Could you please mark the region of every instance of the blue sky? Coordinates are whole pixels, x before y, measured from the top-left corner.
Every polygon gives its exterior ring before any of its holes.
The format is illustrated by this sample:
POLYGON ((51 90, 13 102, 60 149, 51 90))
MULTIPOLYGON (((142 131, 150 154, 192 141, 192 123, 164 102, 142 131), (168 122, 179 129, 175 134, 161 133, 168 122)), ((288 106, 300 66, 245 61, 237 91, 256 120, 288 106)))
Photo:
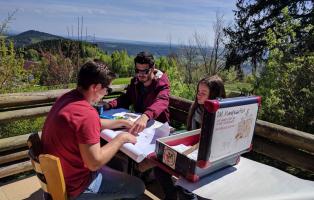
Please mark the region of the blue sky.
POLYGON ((10 30, 20 31, 24 31, 32 29, 59 35, 67 35, 67 26, 71 33, 72 25, 75 37, 77 34, 77 17, 84 16, 84 23, 83 36, 86 31, 85 26, 88 30, 88 35, 95 35, 97 37, 128 40, 133 40, 151 42, 162 42, 169 43, 170 39, 172 43, 185 43, 192 37, 195 32, 208 38, 210 44, 213 36, 212 27, 217 11, 224 15, 225 24, 233 24, 233 14, 232 10, 235 9, 235 0, 88 0, 65 1, 59 0, 0 0, 0 21, 6 18, 8 12, 18 9, 14 20, 10 25, 10 30))

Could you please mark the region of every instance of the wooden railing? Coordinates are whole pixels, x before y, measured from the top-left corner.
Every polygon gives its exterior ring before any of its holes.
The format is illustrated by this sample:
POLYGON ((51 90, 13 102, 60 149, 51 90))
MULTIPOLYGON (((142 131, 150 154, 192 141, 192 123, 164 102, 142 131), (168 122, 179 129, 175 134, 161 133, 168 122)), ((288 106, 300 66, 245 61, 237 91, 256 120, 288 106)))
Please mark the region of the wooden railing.
MULTIPOLYGON (((274 159, 282 161, 295 167, 314 172, 314 135, 281 126, 260 120, 257 120, 253 142, 253 151, 266 155, 274 159)), ((53 90, 53 91, 29 93, 20 93, 0 95, 0 125, 4 123, 22 119, 44 116, 49 112, 51 105, 57 97, 70 90, 53 90)), ((26 141, 29 134, 2 139, 0 139, 0 178, 31 170, 32 168, 30 163, 27 159, 27 152, 26 141)), ((182 98, 171 96, 169 104, 171 119, 181 123, 186 123, 187 113, 192 102, 182 98)), ((114 92, 121 92, 125 89, 125 85, 114 86, 114 92)))

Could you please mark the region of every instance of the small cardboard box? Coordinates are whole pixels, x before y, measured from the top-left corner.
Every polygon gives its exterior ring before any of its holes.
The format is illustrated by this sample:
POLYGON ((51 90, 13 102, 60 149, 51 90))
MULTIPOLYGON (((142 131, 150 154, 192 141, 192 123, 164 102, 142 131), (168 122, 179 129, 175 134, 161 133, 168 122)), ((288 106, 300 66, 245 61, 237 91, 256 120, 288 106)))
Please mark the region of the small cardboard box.
POLYGON ((258 109, 260 105, 261 98, 257 96, 250 96, 248 97, 241 97, 216 100, 207 100, 204 105, 205 109, 203 116, 203 121, 201 129, 185 132, 177 135, 161 138, 156 141, 156 147, 155 151, 157 160, 181 175, 190 181, 194 182, 199 180, 199 178, 224 167, 234 165, 239 162, 240 155, 251 150, 251 146, 258 109), (199 143, 197 151, 187 155, 177 148, 183 145, 192 146, 199 143))

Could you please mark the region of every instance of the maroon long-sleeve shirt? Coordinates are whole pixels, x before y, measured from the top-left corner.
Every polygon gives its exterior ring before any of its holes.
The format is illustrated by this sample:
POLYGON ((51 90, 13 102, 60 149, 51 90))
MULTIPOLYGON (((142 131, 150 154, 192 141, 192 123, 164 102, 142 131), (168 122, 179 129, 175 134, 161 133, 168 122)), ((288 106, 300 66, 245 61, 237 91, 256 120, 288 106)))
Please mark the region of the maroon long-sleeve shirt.
POLYGON ((151 84, 147 87, 144 87, 143 83, 139 82, 136 77, 132 78, 130 84, 128 85, 126 93, 122 95, 113 101, 109 102, 110 107, 113 108, 120 107, 128 109, 130 105, 133 105, 135 112, 144 113, 151 119, 155 119, 161 122, 165 122, 169 121, 169 108, 168 110, 170 91, 170 85, 169 80, 166 74, 161 72, 162 71, 157 70, 151 84))

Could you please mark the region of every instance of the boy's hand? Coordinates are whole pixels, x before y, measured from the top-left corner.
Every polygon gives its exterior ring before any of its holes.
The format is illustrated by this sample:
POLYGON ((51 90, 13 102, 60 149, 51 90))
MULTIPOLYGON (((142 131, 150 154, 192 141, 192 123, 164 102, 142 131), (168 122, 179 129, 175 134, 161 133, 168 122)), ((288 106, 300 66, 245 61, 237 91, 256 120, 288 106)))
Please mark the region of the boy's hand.
POLYGON ((138 135, 138 133, 142 131, 146 128, 147 122, 149 119, 147 115, 146 114, 142 114, 141 117, 140 117, 135 121, 133 125, 129 131, 130 133, 134 135, 138 135))
POLYGON ((133 135, 127 132, 122 132, 116 137, 119 137, 119 140, 120 138, 123 144, 126 143, 130 143, 135 144, 137 141, 136 137, 133 135))
POLYGON ((121 122, 122 122, 123 127, 126 127, 124 128, 130 129, 133 125, 134 123, 132 121, 123 119, 121 122))

